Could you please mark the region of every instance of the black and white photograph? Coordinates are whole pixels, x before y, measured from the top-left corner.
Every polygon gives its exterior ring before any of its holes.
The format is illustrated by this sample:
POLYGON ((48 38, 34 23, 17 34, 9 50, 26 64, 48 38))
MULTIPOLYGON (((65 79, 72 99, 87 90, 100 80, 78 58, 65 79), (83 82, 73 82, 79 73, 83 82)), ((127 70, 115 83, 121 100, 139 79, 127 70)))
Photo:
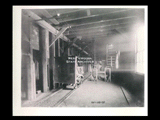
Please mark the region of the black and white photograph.
POLYGON ((37 116, 54 116, 58 115, 75 116, 92 116, 102 116, 146 116, 147 114, 148 93, 147 66, 147 42, 148 44, 147 32, 148 28, 147 24, 148 6, 92 6, 64 6, 14 6, 13 8, 13 50, 13 101, 13 112, 15 116, 26 116, 30 115, 37 116))

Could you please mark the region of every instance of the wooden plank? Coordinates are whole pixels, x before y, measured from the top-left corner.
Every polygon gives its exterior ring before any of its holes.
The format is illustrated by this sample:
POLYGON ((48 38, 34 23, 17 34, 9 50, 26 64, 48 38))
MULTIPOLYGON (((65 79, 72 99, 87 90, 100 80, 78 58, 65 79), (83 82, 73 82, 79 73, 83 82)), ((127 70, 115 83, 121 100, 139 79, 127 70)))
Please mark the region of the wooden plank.
MULTIPOLYGON (((46 21, 42 20, 40 21, 36 21, 37 25, 38 24, 49 31, 55 35, 58 34, 56 33, 60 31, 58 31, 48 23, 46 21)), ((42 18, 40 17, 31 11, 29 10, 23 10, 23 12, 35 20, 38 20, 42 18)), ((66 41, 68 41, 67 37, 64 37, 64 35, 62 35, 61 38, 66 41)))
MULTIPOLYGON (((69 26, 62 28, 64 29, 60 32, 50 25, 50 24, 43 20, 39 21, 36 21, 36 23, 40 25, 42 27, 46 29, 55 35, 57 35, 57 38, 56 36, 55 40, 60 37, 61 39, 62 37, 62 40, 66 41, 70 41, 67 37, 62 34, 64 30, 65 31, 68 27, 69 26), (56 33, 59 32, 59 34, 56 33)), ((31 11, 29 10, 23 10, 24 14, 26 14, 32 18, 32 19, 37 20, 42 19, 40 17, 31 11)), ((76 47, 79 49, 82 49, 80 47, 75 44, 72 45, 76 47)), ((82 51, 86 54, 89 54, 85 51, 82 51)))
POLYGON ((61 31, 59 31, 55 38, 53 40, 49 47, 51 47, 58 38, 60 38, 60 37, 65 31, 65 30, 69 28, 69 26, 65 26, 67 27, 63 27, 61 31))
POLYGON ((55 24, 56 25, 60 24, 59 23, 55 18, 49 19, 47 19, 48 18, 52 17, 48 12, 47 10, 43 10, 44 15, 46 15, 46 19, 48 20, 50 22, 55 24))

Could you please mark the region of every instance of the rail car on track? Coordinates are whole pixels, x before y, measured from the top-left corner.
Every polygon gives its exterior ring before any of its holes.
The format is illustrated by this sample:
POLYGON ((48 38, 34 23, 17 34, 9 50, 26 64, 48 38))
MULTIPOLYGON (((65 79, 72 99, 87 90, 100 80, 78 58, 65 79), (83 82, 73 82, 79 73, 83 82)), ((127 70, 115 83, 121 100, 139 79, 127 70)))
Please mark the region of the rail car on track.
POLYGON ((77 56, 76 56, 74 60, 71 61, 73 62, 66 62, 66 60, 62 60, 62 59, 57 62, 61 63, 59 65, 61 66, 59 67, 61 74, 60 73, 58 77, 60 79, 55 79, 54 84, 62 84, 64 89, 65 87, 66 89, 67 84, 68 85, 72 86, 73 90, 75 88, 83 82, 84 78, 84 67, 83 65, 81 66, 78 65, 77 56), (67 71, 66 69, 67 67, 67 71))

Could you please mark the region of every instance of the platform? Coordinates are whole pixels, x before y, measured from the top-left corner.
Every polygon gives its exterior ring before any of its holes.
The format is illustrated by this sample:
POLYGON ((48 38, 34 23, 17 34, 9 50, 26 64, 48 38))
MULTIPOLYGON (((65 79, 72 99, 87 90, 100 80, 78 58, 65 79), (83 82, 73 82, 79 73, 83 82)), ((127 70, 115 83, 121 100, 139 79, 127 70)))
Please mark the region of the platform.
POLYGON ((41 101, 39 100, 38 102, 34 102, 34 104, 31 104, 27 107, 31 106, 29 107, 137 107, 137 105, 132 95, 126 90, 122 87, 109 82, 107 82, 100 80, 97 81, 91 80, 88 78, 76 89, 70 89, 70 87, 68 87, 65 89, 61 89, 55 92, 54 92, 45 98, 44 97, 41 101))
POLYGON ((96 81, 87 81, 89 80, 85 81, 83 85, 82 85, 76 90, 66 99, 58 106, 61 107, 134 107, 136 106, 136 102, 135 104, 134 99, 129 92, 128 92, 123 88, 122 88, 119 86, 113 85, 115 84, 105 82, 100 80, 96 81))

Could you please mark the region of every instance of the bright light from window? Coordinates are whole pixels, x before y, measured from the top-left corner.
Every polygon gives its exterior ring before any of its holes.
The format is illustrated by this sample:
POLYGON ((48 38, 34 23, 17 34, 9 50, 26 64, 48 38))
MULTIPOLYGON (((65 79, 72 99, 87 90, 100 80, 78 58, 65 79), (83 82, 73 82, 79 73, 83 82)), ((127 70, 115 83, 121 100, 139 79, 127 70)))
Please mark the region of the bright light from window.
POLYGON ((144 49, 144 27, 142 26, 140 26, 137 32, 137 46, 138 44, 137 48, 138 46, 138 51, 140 51, 144 49))
POLYGON ((136 66, 137 70, 135 71, 142 73, 144 73, 144 49, 145 45, 144 32, 144 25, 140 24, 137 24, 136 40, 136 44, 137 48, 136 53, 136 66))

